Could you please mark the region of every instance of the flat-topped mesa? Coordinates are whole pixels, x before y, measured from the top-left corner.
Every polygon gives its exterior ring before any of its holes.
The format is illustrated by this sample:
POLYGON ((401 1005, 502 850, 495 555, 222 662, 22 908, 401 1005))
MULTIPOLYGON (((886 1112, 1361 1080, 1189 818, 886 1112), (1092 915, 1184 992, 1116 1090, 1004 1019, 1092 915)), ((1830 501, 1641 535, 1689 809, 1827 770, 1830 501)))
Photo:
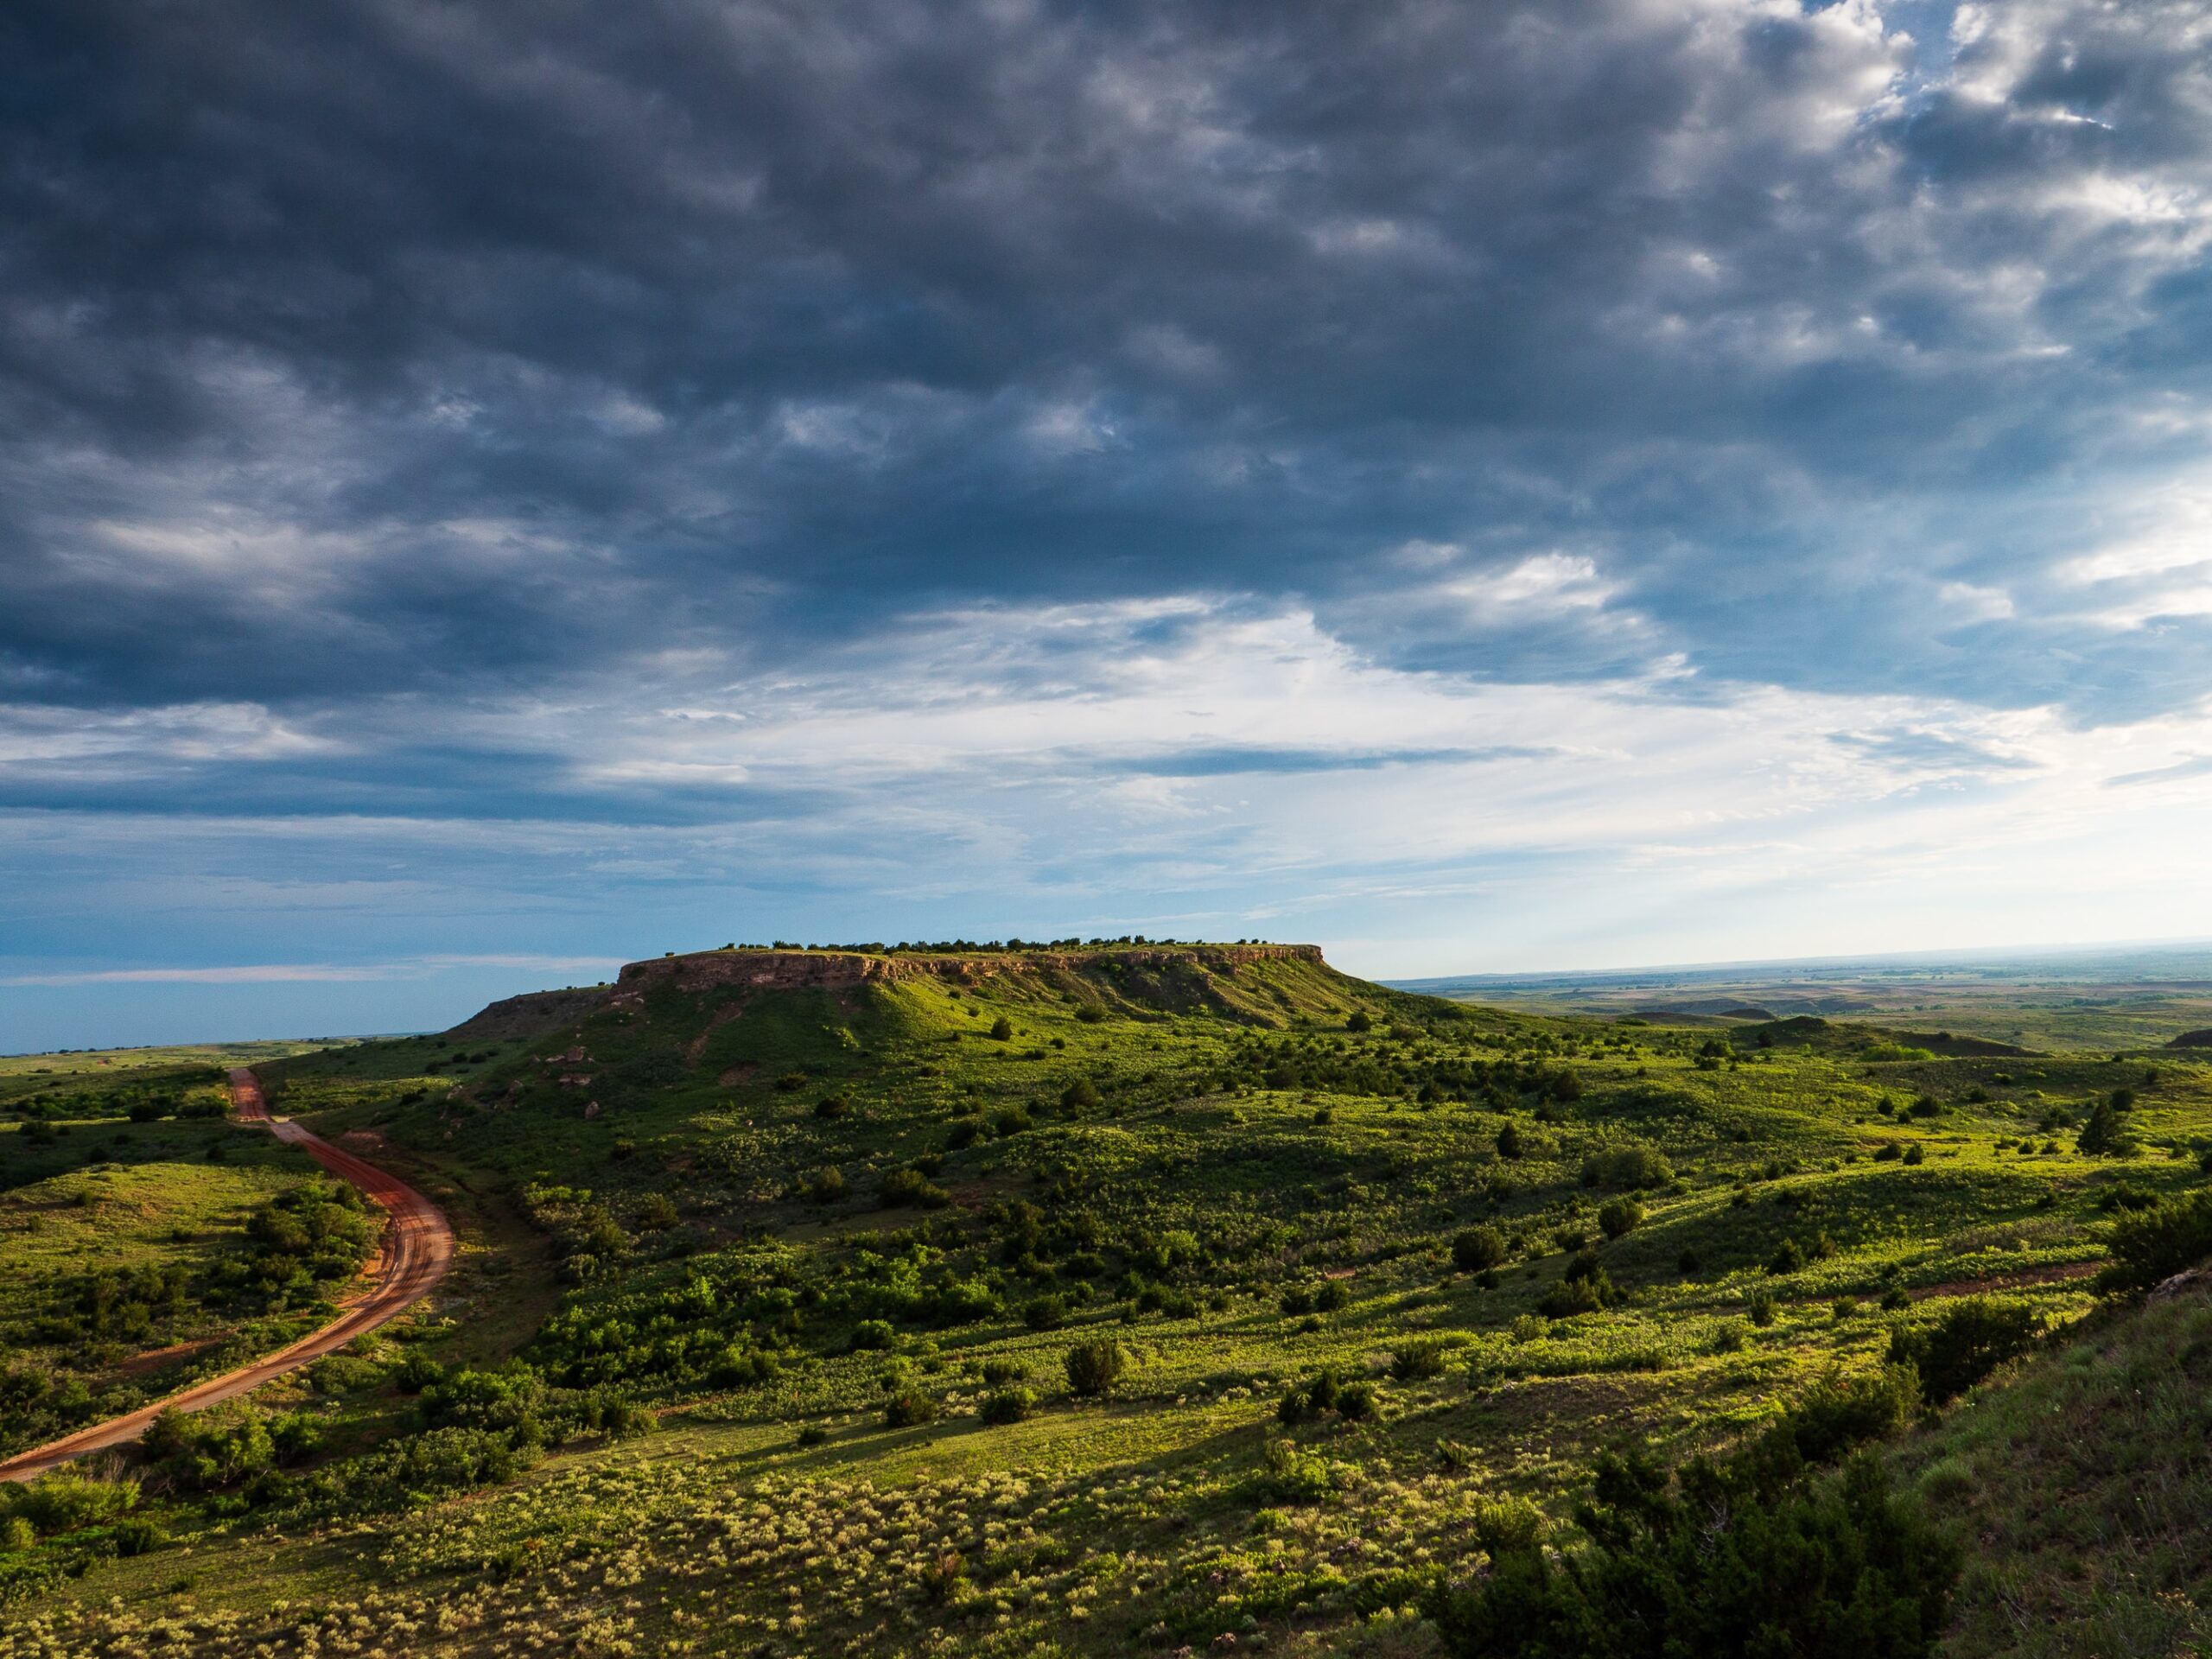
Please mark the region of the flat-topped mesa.
POLYGON ((1006 973, 1045 969, 1080 970, 1108 961, 1157 970, 1185 963, 1208 969, 1231 969, 1242 963, 1294 960, 1322 963, 1320 947, 1308 944, 1197 944, 950 953, 903 952, 877 954, 840 950, 741 950, 695 953, 635 962, 622 968, 612 1000, 621 1001, 641 995, 652 984, 668 982, 684 991, 723 987, 764 989, 837 988, 925 976, 969 982, 1006 973))

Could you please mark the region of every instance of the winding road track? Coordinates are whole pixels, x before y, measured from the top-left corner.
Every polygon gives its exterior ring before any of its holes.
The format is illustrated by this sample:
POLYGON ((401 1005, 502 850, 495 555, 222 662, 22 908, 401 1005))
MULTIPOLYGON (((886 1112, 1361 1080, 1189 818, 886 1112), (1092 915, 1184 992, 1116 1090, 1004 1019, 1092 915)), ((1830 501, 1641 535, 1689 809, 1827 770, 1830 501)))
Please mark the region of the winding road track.
POLYGON ((454 1234, 444 1216, 428 1198, 396 1178, 291 1122, 270 1116, 257 1078, 243 1067, 229 1074, 239 1122, 264 1124, 281 1140, 297 1145, 328 1171, 358 1187, 387 1211, 390 1218, 377 1255, 369 1264, 370 1288, 347 1300, 336 1320, 276 1353, 134 1411, 0 1462, 0 1480, 27 1480, 79 1456, 135 1441, 162 1409, 199 1410, 245 1395, 270 1380, 344 1347, 352 1339, 388 1321, 425 1295, 447 1272, 454 1250, 454 1234))

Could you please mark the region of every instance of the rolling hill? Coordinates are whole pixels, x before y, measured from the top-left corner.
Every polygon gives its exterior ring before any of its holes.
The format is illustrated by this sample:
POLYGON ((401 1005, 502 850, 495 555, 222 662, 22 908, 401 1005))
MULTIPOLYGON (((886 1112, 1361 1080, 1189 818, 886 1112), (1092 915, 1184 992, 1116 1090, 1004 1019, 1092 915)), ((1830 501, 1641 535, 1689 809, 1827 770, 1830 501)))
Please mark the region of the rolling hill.
MULTIPOLYGON (((2212 1071, 2179 1051, 2062 1054, 1825 1019, 1728 1023, 1509 1013, 1388 989, 1338 974, 1310 946, 1125 943, 1011 948, 724 950, 633 963, 612 984, 505 1001, 444 1033, 302 1052, 256 1068, 274 1107, 399 1172, 445 1207, 463 1240, 454 1271, 412 1318, 147 1458, 126 1508, 26 1521, 1 1559, 12 1630, 0 1653, 1077 1653, 1269 1647, 1293 1652, 1474 1653, 1440 1586, 1481 1585, 1512 1548, 1590 1549, 1569 1522, 1609 1447, 1675 1466, 1793 1436, 1818 1452, 1789 1490, 1821 1492, 1847 1447, 1802 1426, 1903 1355, 1929 1414, 1883 1419, 1901 1491, 1948 1525, 2001 1490, 1966 1425, 2057 1367, 2070 1331, 2133 1329, 2092 1286, 2113 1223, 2201 1192, 2212 1130, 2212 1071), (1974 1320, 2009 1338, 1952 1354, 1974 1320)), ((1957 1654, 2065 1650, 2000 1641, 2005 1577, 1969 1567, 1942 1630, 1957 1654)), ((2201 1628, 2202 1571, 2182 1565, 2157 1580, 2168 1632, 2201 1628)))

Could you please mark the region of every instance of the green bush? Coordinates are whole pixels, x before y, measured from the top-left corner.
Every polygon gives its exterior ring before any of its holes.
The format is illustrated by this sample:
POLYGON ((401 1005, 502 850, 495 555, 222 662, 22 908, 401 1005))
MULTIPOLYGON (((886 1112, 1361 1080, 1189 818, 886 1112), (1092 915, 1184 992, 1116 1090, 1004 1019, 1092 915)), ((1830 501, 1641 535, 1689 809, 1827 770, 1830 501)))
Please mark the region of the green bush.
POLYGON ((2126 1156, 2136 1150, 2137 1143, 2126 1129, 2123 1114, 2125 1109, 2110 1098, 2095 1104, 2078 1137, 2078 1148, 2082 1154, 2101 1156, 2126 1156))
POLYGON ((1494 1269, 1506 1260, 1509 1248, 1503 1234, 1489 1224, 1478 1224, 1460 1230, 1453 1238, 1452 1248, 1453 1265, 1460 1272, 1472 1273, 1494 1269))
POLYGON ((1600 1205, 1597 1212, 1598 1225, 1608 1239, 1618 1239, 1634 1230, 1644 1220, 1644 1207, 1631 1197, 1616 1197, 1600 1205))
POLYGON ((1633 1190, 1665 1185, 1674 1179, 1674 1173, 1667 1160, 1654 1148, 1644 1146, 1611 1147, 1589 1155, 1580 1167, 1583 1185, 1619 1190, 1633 1190))
POLYGON ((980 1408, 980 1415, 985 1422, 992 1424, 1008 1424, 1023 1421, 1031 1414, 1037 1401, 1033 1391, 1025 1387, 1016 1386, 999 1390, 988 1396, 980 1408))
POLYGON ((1865 1443, 1889 1436, 1910 1424, 1921 1401, 1920 1376, 1911 1366, 1892 1363, 1869 1376, 1827 1377, 1818 1382, 1767 1433, 1773 1446, 1786 1444, 1795 1457, 1808 1464, 1828 1463, 1865 1443))
POLYGON ((1470 1582, 1439 1584, 1424 1600, 1448 1652, 1465 1659, 1924 1659, 1939 1640, 1961 1554, 1909 1498, 1891 1493, 1885 1470, 1872 1458, 1857 1459, 1834 1480, 1777 1491, 1700 1461, 1671 1479, 1645 1458, 1605 1455, 1598 1464, 1594 1497, 1577 1511, 1589 1544, 1554 1562, 1538 1544, 1501 1543, 1491 1548, 1492 1572, 1470 1582))
POLYGON ((2042 1321, 2026 1308, 1983 1297, 1953 1302, 1933 1325, 1916 1327, 1900 1325, 1891 1330, 1889 1363, 1913 1366, 1927 1398, 1939 1404, 1958 1396, 2032 1345, 2042 1321))
POLYGON ((883 1208, 912 1207, 941 1208, 950 1203, 950 1194, 929 1180, 920 1171, 907 1166, 888 1171, 879 1184, 878 1199, 883 1208))
POLYGON ((1064 1363, 1070 1392, 1080 1397, 1097 1397, 1109 1393, 1123 1374, 1127 1357, 1119 1344, 1110 1338, 1096 1338, 1079 1342, 1068 1351, 1064 1363))
POLYGON ((1446 1368, 1446 1348, 1441 1340, 1435 1338, 1417 1338, 1401 1344, 1393 1353, 1389 1373, 1394 1380, 1402 1382, 1435 1378, 1442 1375, 1446 1368))
POLYGON ((102 1481, 63 1469, 6 1489, 0 1496, 0 1505, 7 1515, 22 1519, 39 1535, 50 1536, 72 1532, 82 1528, 111 1522, 136 1507, 141 1492, 137 1480, 102 1481))
POLYGON ((404 1393, 418 1394, 444 1380, 445 1368, 436 1359, 418 1351, 410 1351, 403 1357, 391 1373, 395 1383, 404 1393))
POLYGON ((898 1428, 925 1424, 934 1421, 938 1414, 938 1403, 932 1396, 915 1389, 906 1389, 894 1394, 887 1403, 884 1414, 886 1427, 898 1428))
POLYGON ((1551 1318, 1567 1318, 1611 1307, 1619 1299, 1619 1294, 1595 1251, 1586 1246, 1570 1261, 1562 1276, 1540 1302, 1540 1310, 1551 1318))
POLYGON ((2212 1259, 2212 1190, 2168 1201, 2116 1221, 2106 1236, 2113 1262, 2097 1277, 2097 1288, 2109 1294, 2133 1294, 2146 1291, 2169 1277, 2212 1259))
POLYGON ((1320 1457, 1300 1452, 1292 1441, 1279 1440, 1268 1442, 1262 1471, 1246 1486, 1246 1497, 1262 1503, 1321 1503, 1335 1497, 1338 1489, 1338 1471, 1320 1457))
POLYGON ((523 1459, 505 1433, 483 1428, 448 1427, 394 1439, 362 1455, 326 1466, 304 1484, 308 1495, 338 1514, 375 1514, 423 1508, 448 1497, 512 1480, 523 1466, 523 1459))
POLYGON ((1055 1292, 1041 1294, 1027 1301, 1021 1307, 1021 1318, 1029 1329, 1039 1331, 1055 1329, 1065 1324, 1070 1311, 1067 1297, 1055 1292))

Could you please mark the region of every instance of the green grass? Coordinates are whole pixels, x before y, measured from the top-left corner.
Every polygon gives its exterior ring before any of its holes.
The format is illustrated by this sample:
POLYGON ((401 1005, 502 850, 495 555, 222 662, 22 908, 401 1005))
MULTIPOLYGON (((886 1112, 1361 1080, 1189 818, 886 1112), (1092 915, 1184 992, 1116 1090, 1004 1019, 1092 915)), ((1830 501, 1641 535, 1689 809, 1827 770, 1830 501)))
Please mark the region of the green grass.
POLYGON ((1421 1626, 1397 1612, 1425 1573, 1462 1555, 1473 1505, 1521 1494, 1563 1517, 1600 1446, 1630 1439, 1679 1457, 1764 1426, 1826 1371, 1878 1364, 1893 1325, 1986 1291, 2065 1323, 2086 1314, 2108 1195, 2190 1190, 2212 1135, 2212 1075, 2183 1056, 1868 1054, 1884 1033, 1831 1027, 1741 1033, 1465 1009, 1381 990, 1303 959, 1217 965, 1190 951, 760 994, 664 983, 448 1034, 304 1053, 264 1068, 276 1109, 358 1135, 448 1206, 465 1245, 450 1285, 345 1394, 295 1380, 269 1395, 323 1422, 324 1448, 254 1504, 169 1500, 162 1511, 193 1553, 164 1552, 105 1564, 26 1606, 73 1651, 124 1654, 167 1618, 201 1652, 365 1651, 415 1624, 407 1651, 1103 1652, 1259 1635, 1280 1651, 1425 1651, 1421 1626), (316 1470, 416 1429, 416 1402, 385 1374, 402 1351, 476 1367, 519 1355, 559 1389, 613 1389, 660 1414, 658 1433, 613 1444, 585 1433, 496 1492, 359 1521, 315 1498, 316 1470), (1376 1382, 1377 1414, 1300 1425, 1289 1473, 1268 1464, 1281 1394, 1325 1369, 1376 1382), (1601 1242, 1585 1163, 1639 1147, 1667 1163, 1634 1231, 1601 1242), (1624 1300, 1572 1319, 1541 1313, 1579 1232, 1592 1241, 1624 1300), (1120 1341, 1134 1363, 1111 1400, 1071 1400, 1062 1363, 1077 1340, 1120 1341), (2070 1126, 2116 1088, 2133 1090, 2134 1157, 2081 1156, 2070 1126), (1491 1285, 1451 1268, 1452 1235, 1484 1220, 1514 1244, 1491 1285), (1026 1421, 987 1425, 979 1413, 1008 1366, 1039 1396, 1026 1421), (1442 1344, 1441 1374, 1393 1381, 1391 1356, 1424 1339, 1442 1344), (902 1390, 934 1402, 936 1421, 887 1427, 883 1402, 902 1390), (878 1204, 887 1177, 916 1167, 929 1208, 878 1204), (723 1353, 777 1357, 766 1380, 717 1382, 723 1353), (1022 1310, 1047 1295, 1064 1300, 1061 1323, 1035 1330, 1022 1310), (1787 1240, 1808 1259, 1794 1273, 1766 1270, 1787 1240), (889 1325, 888 1347, 854 1346, 870 1319, 889 1325), (833 1167, 845 1196, 816 1199, 833 1167))
POLYGON ((17 1450, 139 1404, 289 1341, 321 1317, 321 1305, 246 1303, 213 1293, 221 1268, 245 1255, 251 1213, 317 1176, 314 1160, 264 1131, 215 1116, 173 1116, 135 1122, 126 1114, 137 1103, 218 1112, 227 1103, 217 1071, 196 1062, 150 1066, 125 1083, 92 1068, 27 1071, 1 1096, 17 1121, 0 1123, 0 1450, 17 1450))

